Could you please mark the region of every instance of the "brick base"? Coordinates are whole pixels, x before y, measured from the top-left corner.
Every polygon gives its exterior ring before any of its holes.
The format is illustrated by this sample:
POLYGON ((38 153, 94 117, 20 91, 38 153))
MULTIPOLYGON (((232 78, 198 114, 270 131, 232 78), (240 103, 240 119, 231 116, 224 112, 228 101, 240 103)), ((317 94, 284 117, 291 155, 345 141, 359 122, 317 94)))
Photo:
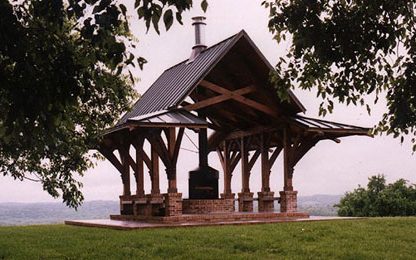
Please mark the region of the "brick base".
POLYGON ((183 214, 198 214, 217 213, 234 212, 234 200, 233 198, 231 199, 224 199, 202 200, 188 199, 184 199, 182 202, 183 210, 183 214))
POLYGON ((134 208, 135 210, 134 215, 145 216, 160 216, 164 215, 164 200, 163 195, 159 194, 147 194, 147 195, 139 197, 134 200, 135 205, 134 208))
POLYGON ((238 198, 239 212, 253 212, 253 197, 254 193, 250 192, 246 192, 242 193, 238 193, 238 198))
POLYGON ((120 197, 119 195, 120 203, 120 214, 123 215, 132 215, 134 210, 133 209, 133 196, 129 195, 121 195, 120 197))
POLYGON ((175 216, 182 215, 182 193, 165 193, 167 194, 163 194, 165 203, 165 216, 175 216))
POLYGON ((258 192, 258 211, 261 212, 273 212, 274 210, 274 192, 258 192))
POLYGON ((290 213, 297 212, 297 191, 280 191, 280 211, 283 213, 290 213))

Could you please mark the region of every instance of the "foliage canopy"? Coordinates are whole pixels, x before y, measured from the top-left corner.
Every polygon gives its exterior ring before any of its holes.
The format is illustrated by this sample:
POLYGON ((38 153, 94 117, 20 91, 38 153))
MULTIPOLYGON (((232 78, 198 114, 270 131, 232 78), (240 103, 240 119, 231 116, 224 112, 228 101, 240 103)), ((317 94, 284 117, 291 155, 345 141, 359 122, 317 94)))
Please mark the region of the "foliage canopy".
POLYGON ((368 216, 372 217, 381 216, 412 216, 416 215, 416 185, 407 185, 407 181, 402 178, 391 184, 386 184, 385 176, 381 175, 369 177, 367 189, 359 187, 352 192, 347 192, 338 205, 338 216, 352 216, 361 217, 368 216))
POLYGON ((319 0, 315 1, 299 0, 269 0, 261 3, 270 10, 269 28, 278 42, 282 40, 292 40, 288 54, 280 60, 276 66, 277 73, 274 77, 277 86, 283 90, 293 87, 299 87, 303 89, 317 89, 317 95, 323 99, 320 108, 321 116, 333 111, 334 100, 347 104, 366 105, 370 114, 370 106, 365 97, 371 94, 376 104, 380 95, 386 95, 388 110, 373 132, 392 134, 397 137, 409 134, 416 135, 416 11, 415 0, 400 0, 396 1, 386 0, 373 1, 351 0, 319 0))
MULTIPOLYGON (((50 1, 32 0, 16 1, 0 0, 0 174, 9 175, 20 180, 29 179, 41 182, 45 190, 54 197, 62 196, 64 202, 71 207, 77 207, 83 200, 78 175, 82 176, 86 169, 93 166, 94 161, 99 155, 88 150, 97 146, 100 132, 114 123, 121 113, 127 110, 136 93, 132 87, 134 79, 130 71, 130 66, 142 66, 146 62, 144 58, 135 56, 130 51, 135 45, 127 22, 127 8, 118 1, 108 0, 62 0, 50 1)), ((192 7, 192 0, 162 0, 158 1, 146 0, 135 0, 134 9, 148 28, 153 27, 159 33, 159 22, 162 17, 166 29, 170 28, 175 19, 181 24, 181 14, 192 7)), ((207 5, 203 0, 202 7, 206 9, 207 5)))

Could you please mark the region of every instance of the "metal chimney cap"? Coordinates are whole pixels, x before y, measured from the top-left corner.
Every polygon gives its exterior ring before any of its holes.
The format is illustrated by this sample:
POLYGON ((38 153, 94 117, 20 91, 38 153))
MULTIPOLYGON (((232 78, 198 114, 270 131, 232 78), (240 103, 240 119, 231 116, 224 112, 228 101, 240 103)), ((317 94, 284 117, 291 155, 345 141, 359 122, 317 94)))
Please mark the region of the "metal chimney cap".
POLYGON ((205 24, 205 25, 207 24, 203 21, 206 20, 206 17, 202 16, 194 16, 196 17, 192 17, 192 19, 194 22, 193 21, 192 25, 199 24, 205 24))

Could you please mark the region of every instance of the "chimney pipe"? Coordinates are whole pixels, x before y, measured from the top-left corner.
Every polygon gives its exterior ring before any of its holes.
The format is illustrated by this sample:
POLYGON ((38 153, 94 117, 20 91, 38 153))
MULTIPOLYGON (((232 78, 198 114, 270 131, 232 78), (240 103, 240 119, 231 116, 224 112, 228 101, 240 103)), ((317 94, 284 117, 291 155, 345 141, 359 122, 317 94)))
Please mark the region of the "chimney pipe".
POLYGON ((187 63, 191 63, 201 52, 207 48, 205 44, 205 27, 206 23, 203 21, 207 19, 203 16, 192 17, 193 22, 192 25, 194 26, 195 30, 195 44, 192 48, 192 52, 190 57, 187 63))

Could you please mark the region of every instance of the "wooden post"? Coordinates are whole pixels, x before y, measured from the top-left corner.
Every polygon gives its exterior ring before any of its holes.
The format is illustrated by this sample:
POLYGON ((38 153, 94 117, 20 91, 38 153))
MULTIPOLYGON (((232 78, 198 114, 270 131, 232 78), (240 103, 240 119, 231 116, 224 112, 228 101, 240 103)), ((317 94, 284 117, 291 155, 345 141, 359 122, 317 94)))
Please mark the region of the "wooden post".
POLYGON ((243 136, 243 138, 241 138, 241 162, 242 182, 242 193, 246 192, 250 192, 249 183, 249 177, 250 173, 249 166, 248 149, 246 140, 243 136))
POLYGON ((168 179, 168 193, 177 193, 176 169, 176 162, 174 162, 173 158, 175 153, 176 139, 176 133, 175 128, 170 128, 169 127, 167 136, 168 146, 168 151, 169 157, 171 160, 171 165, 166 167, 166 171, 168 179))
POLYGON ((284 190, 287 191, 293 191, 292 180, 293 166, 291 165, 290 154, 291 146, 290 137, 287 128, 285 128, 284 131, 284 190))
POLYGON ((264 192, 269 192, 270 190, 270 179, 269 181, 270 175, 270 169, 271 167, 269 161, 269 155, 268 146, 265 141, 264 139, 265 137, 263 133, 261 136, 261 166, 262 182, 262 186, 261 191, 264 192))
POLYGON ((120 150, 120 155, 122 163, 122 168, 123 170, 121 174, 123 185, 123 195, 131 195, 130 186, 130 168, 128 159, 129 153, 129 146, 123 146, 120 150))
POLYGON ((150 170, 151 172, 151 180, 152 184, 151 191, 152 194, 160 194, 159 183, 159 157, 157 153, 152 144, 151 147, 151 160, 152 166, 150 170))
POLYGON ((231 174, 230 169, 231 171, 230 164, 230 147, 229 147, 227 142, 225 140, 224 143, 224 153, 223 157, 224 169, 224 193, 225 195, 229 195, 232 193, 231 186, 231 174))
POLYGON ((144 172, 143 163, 143 142, 139 142, 136 147, 136 172, 135 170, 136 178, 136 195, 140 196, 144 196, 144 175, 143 170, 144 172))

